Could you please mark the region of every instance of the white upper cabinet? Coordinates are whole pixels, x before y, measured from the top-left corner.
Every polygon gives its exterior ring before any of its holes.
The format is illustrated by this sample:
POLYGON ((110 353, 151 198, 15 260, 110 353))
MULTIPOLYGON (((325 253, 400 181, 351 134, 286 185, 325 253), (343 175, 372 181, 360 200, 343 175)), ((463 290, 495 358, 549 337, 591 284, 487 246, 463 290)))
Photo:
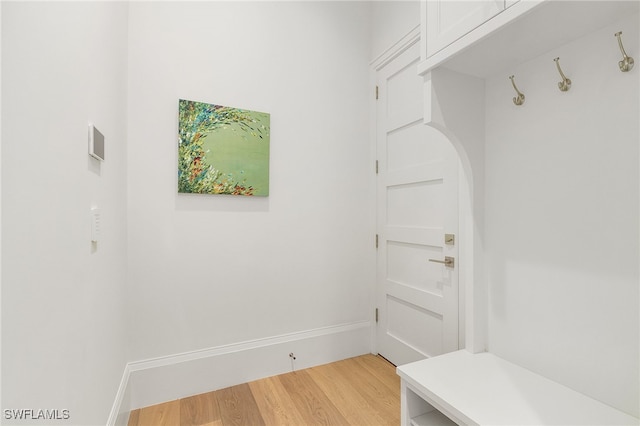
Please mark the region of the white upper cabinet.
MULTIPOLYGON (((505 0, 482 0, 468 1, 446 0, 426 0, 426 57, 428 58, 493 17, 505 9, 505 0)), ((514 0, 507 0, 510 4, 514 0)))
MULTIPOLYGON (((624 16, 637 14, 640 7, 640 1, 574 1, 552 0, 486 0, 468 1, 446 0, 423 0, 421 12, 421 59, 417 68, 418 74, 425 76, 433 69, 440 67, 470 75, 483 78, 510 65, 521 63, 596 30, 608 23, 612 23, 624 16), (571 19, 577 16, 581 19, 571 19)), ((614 48, 616 43, 612 34, 614 48)))

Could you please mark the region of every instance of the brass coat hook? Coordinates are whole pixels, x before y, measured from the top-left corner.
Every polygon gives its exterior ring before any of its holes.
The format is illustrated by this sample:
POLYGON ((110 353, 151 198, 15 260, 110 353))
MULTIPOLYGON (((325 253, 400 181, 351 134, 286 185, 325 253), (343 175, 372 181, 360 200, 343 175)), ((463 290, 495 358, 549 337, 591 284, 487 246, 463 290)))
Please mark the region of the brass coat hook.
POLYGON ((625 51, 622 42, 621 37, 622 31, 618 31, 615 35, 617 37, 619 46, 621 51, 623 55, 623 59, 620 61, 618 63, 621 72, 627 72, 631 70, 634 66, 634 62, 633 58, 628 56, 625 51))
POLYGON ((556 64, 558 70, 562 78, 562 81, 558 83, 558 86, 559 90, 565 92, 569 90, 571 86, 571 80, 566 77, 563 72, 560 66, 559 61, 560 57, 558 57, 553 60, 556 64))
POLYGON ((523 104, 525 99, 525 95, 519 91, 515 84, 514 80, 514 76, 513 75, 509 77, 512 83, 513 87, 517 93, 517 97, 512 98, 515 105, 519 106, 523 104))

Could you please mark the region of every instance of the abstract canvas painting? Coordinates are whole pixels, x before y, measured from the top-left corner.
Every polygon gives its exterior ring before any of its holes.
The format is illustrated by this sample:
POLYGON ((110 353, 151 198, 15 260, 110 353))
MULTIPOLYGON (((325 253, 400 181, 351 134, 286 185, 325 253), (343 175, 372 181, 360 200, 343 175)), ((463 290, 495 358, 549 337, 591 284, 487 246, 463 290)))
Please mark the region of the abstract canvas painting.
POLYGON ((178 192, 183 193, 243 195, 248 196, 268 196, 269 188, 270 115, 266 113, 187 100, 179 100, 178 147, 178 192))

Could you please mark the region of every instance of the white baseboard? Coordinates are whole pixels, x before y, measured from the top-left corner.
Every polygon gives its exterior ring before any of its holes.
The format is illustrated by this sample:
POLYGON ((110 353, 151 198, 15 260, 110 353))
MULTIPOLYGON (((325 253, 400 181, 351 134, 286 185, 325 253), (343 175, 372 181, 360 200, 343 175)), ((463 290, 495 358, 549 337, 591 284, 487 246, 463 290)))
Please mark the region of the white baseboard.
POLYGON ((371 324, 369 320, 353 323, 316 329, 173 355, 147 360, 127 363, 108 423, 109 426, 126 425, 129 412, 135 409, 227 387, 296 370, 337 361, 371 352, 371 324), (295 361, 289 357, 290 352, 295 354, 295 361))
POLYGON ((107 422, 107 426, 127 426, 129 414, 131 410, 130 403, 131 399, 130 394, 129 380, 130 376, 130 368, 128 363, 125 367, 118 391, 107 422))

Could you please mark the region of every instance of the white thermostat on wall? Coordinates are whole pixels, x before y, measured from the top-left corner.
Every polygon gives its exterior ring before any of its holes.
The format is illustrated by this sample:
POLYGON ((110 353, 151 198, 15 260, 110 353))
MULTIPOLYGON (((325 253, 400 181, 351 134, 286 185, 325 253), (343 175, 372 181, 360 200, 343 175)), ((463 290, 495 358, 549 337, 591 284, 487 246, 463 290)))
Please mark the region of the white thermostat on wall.
POLYGON ((89 148, 89 155, 103 162, 105 158, 105 145, 104 136, 93 124, 89 124, 89 142, 88 140, 89 148))

